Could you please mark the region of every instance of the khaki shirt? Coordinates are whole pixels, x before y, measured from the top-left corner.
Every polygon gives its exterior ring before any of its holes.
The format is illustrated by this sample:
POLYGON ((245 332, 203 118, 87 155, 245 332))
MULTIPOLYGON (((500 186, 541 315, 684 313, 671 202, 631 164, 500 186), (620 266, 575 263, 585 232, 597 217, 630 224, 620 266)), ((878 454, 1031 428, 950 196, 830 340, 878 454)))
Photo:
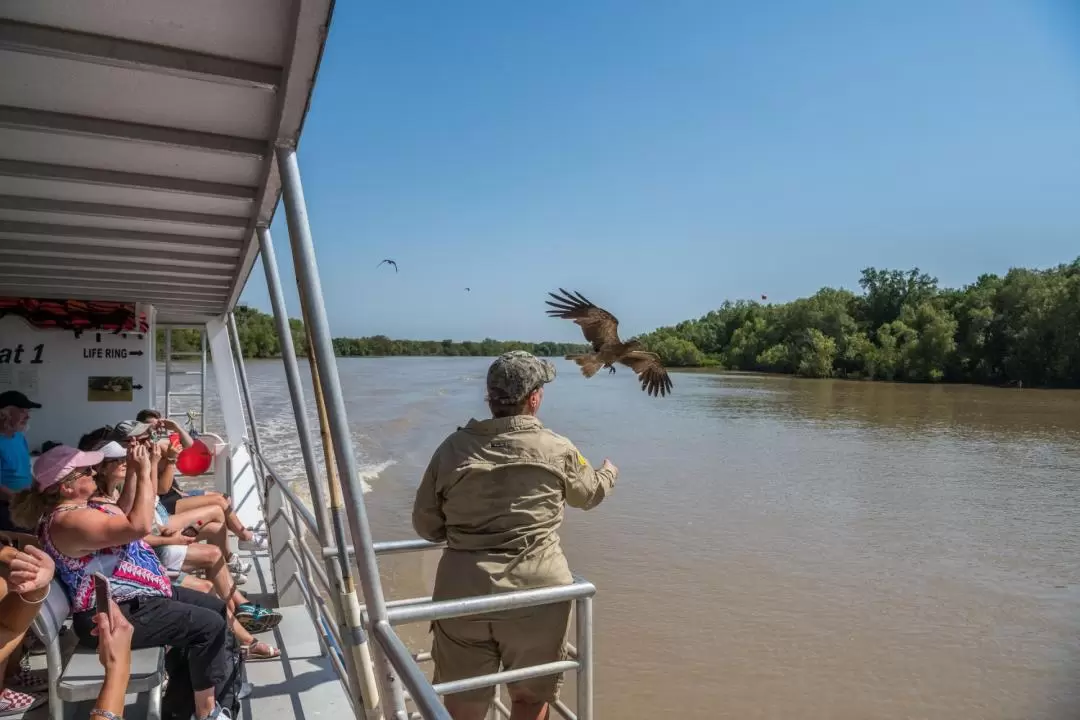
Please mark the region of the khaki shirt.
POLYGON ((599 504, 613 488, 617 476, 610 469, 595 470, 568 439, 547 429, 534 416, 520 416, 472 421, 449 436, 434 453, 417 491, 412 518, 415 531, 426 540, 447 543, 437 574, 433 598, 441 599, 490 594, 502 591, 571 583, 572 577, 556 531, 563 521, 564 504, 587 510, 599 504))

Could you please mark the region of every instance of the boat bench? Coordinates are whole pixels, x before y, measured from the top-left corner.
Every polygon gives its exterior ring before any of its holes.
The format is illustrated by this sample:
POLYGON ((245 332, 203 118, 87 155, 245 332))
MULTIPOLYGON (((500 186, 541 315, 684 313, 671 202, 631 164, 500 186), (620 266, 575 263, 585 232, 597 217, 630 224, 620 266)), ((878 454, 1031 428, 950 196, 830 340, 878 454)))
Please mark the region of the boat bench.
MULTIPOLYGON (((60 631, 72 613, 64 590, 58 581, 54 580, 48 597, 34 621, 31 629, 45 647, 49 680, 49 720, 64 720, 64 702, 94 701, 97 697, 105 680, 105 670, 99 660, 97 652, 78 645, 65 666, 60 639, 60 631)), ((165 653, 162 647, 133 650, 131 656, 131 671, 127 693, 149 693, 147 720, 160 720, 161 716, 165 653)))

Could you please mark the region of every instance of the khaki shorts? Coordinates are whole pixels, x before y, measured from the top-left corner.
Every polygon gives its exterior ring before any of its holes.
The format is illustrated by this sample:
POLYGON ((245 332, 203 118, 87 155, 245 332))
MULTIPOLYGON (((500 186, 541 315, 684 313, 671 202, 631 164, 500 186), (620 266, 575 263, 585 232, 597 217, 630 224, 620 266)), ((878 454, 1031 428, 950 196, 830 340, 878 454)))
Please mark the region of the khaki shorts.
MULTIPOLYGON (((433 635, 432 653, 435 666, 434 683, 440 683, 548 663, 568 659, 565 644, 570 622, 571 603, 567 602, 484 615, 435 621, 432 625, 433 635)), ((557 699, 564 677, 559 674, 509 684, 512 697, 524 692, 528 700, 536 702, 551 702, 557 699)), ((494 694, 494 686, 455 694, 454 698, 467 701, 490 702, 494 694)))

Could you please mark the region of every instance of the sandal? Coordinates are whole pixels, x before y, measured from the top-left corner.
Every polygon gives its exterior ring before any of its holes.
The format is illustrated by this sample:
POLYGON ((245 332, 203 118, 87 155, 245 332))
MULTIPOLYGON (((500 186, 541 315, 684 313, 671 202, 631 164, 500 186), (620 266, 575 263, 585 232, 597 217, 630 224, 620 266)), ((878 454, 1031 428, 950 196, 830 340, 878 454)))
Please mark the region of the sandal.
POLYGON ((250 662, 276 659, 280 657, 281 653, 280 649, 273 647, 262 641, 256 640, 250 644, 243 647, 245 661, 250 662))
POLYGON ((17 692, 8 688, 0 691, 0 717, 5 717, 19 715, 47 703, 47 697, 42 695, 17 692))

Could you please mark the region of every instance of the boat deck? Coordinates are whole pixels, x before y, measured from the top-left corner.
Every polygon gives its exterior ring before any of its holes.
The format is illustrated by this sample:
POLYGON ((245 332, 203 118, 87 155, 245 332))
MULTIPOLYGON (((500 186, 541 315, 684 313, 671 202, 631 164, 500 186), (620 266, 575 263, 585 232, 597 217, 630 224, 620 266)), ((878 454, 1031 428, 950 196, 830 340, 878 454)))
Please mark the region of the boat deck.
MULTIPOLYGON (((282 650, 281 658, 270 661, 250 662, 246 664, 248 679, 254 686, 251 695, 243 700, 241 717, 245 720, 265 719, 282 720, 298 720, 352 716, 349 701, 327 657, 322 655, 318 634, 304 605, 277 608, 285 617, 277 629, 257 636, 282 650)), ((239 551, 240 555, 254 563, 247 582, 241 589, 251 600, 272 607, 276 604, 270 551, 251 552, 239 551)), ((146 696, 129 695, 125 718, 146 718, 146 696)), ((65 720, 86 720, 93 702, 65 704, 65 720)), ((28 720, 48 720, 48 707, 44 706, 22 716, 28 720)), ((74 646, 75 638, 68 631, 63 637, 65 644, 65 658, 74 646)), ((35 668, 44 668, 44 654, 31 656, 35 668)))

